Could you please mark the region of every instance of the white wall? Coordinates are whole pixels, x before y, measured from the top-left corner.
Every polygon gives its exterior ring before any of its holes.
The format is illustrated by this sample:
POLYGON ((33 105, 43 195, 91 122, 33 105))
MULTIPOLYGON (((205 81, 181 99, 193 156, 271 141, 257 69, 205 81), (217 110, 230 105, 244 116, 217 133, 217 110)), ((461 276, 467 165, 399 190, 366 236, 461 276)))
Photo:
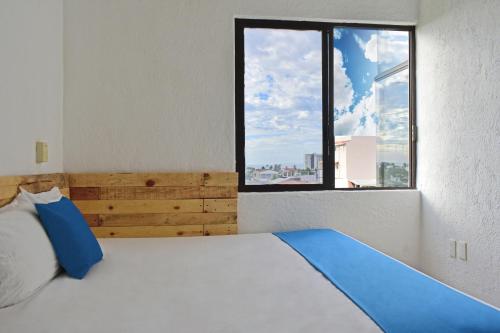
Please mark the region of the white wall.
POLYGON ((63 9, 61 0, 0 0, 0 147, 0 175, 27 174, 49 172, 58 172, 62 170, 62 112, 63 90, 63 52, 62 47, 63 9), (39 165, 35 164, 35 143, 38 139, 49 143, 49 162, 39 165))
POLYGON ((366 181, 373 180, 372 186, 376 184, 377 174, 377 136, 350 136, 351 141, 347 142, 345 147, 346 153, 346 168, 347 174, 346 178, 349 180, 364 180, 366 181))
POLYGON ((164 170, 178 171, 199 170, 234 170, 235 161, 234 134, 234 35, 233 24, 235 16, 320 18, 324 19, 385 21, 390 20, 412 22, 416 20, 417 6, 415 0, 316 0, 312 1, 294 0, 197 0, 150 0, 146 1, 128 0, 66 0, 64 8, 65 23, 64 36, 65 83, 64 114, 64 163, 67 171, 104 171, 125 170, 129 171, 164 170))
MULTIPOLYGON (((64 79, 65 85, 64 112, 64 161, 66 172, 101 171, 144 171, 235 170, 234 77, 234 17, 293 17, 333 20, 416 22, 417 6, 415 0, 327 0, 305 1, 300 0, 250 1, 246 0, 202 1, 119 0, 111 1, 89 1, 67 0, 64 7, 65 24, 64 35, 64 79)), ((306 195, 302 193, 240 194, 239 220, 241 232, 261 232, 315 226, 335 226, 411 264, 416 264, 418 240, 419 200, 417 191, 409 192, 345 193, 322 192, 306 195)))
POLYGON ((420 216, 419 191, 400 190, 402 191, 343 191, 279 193, 240 193, 238 215, 239 231, 243 233, 250 232, 272 232, 278 230, 295 230, 307 228, 334 228, 367 243, 367 244, 415 267, 418 266, 420 216))
POLYGON ((418 122, 419 130, 418 159, 418 185, 422 195, 421 268, 426 272, 464 291, 500 306, 500 89, 500 1, 480 1, 452 0, 444 1, 426 0, 421 2, 419 25, 417 31, 418 122), (465 262, 448 256, 448 238, 468 241, 469 259, 465 262))

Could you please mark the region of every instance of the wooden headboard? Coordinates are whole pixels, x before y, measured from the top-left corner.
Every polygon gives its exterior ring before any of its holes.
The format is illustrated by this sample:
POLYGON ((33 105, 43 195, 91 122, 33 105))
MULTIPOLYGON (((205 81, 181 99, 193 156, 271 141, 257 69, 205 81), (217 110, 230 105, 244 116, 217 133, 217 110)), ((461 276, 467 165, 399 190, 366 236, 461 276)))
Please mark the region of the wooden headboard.
POLYGON ((150 237, 212 235, 233 234, 237 232, 237 173, 115 173, 111 174, 68 174, 71 198, 81 211, 97 237, 150 237))
POLYGON ((212 172, 208 173, 137 173, 59 174, 0 177, 0 207, 14 199, 20 185, 32 192, 46 191, 57 185, 66 196, 70 197, 81 211, 95 235, 99 237, 151 237, 221 235, 237 233, 237 173, 227 172, 212 172))
POLYGON ((13 200, 19 191, 19 186, 21 186, 25 189, 33 193, 36 193, 50 190, 53 186, 58 186, 65 196, 69 196, 68 175, 61 173, 57 173, 53 174, 34 175, 20 176, 0 176, 0 207, 4 206, 13 200))

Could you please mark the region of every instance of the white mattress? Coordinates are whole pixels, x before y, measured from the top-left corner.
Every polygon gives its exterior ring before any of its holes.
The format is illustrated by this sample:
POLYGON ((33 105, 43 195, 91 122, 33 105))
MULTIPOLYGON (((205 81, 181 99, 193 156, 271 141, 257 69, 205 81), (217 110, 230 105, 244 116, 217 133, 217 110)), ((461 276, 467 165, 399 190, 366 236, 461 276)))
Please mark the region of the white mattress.
POLYGON ((62 275, 51 282, 36 295, 20 304, 0 310, 0 333, 31 332, 63 333, 94 332, 163 332, 250 332, 254 333, 275 332, 380 332, 379 328, 355 305, 298 254, 279 239, 270 234, 184 238, 132 239, 108 239, 100 240, 105 256, 104 260, 92 269, 84 280, 79 281, 62 275))

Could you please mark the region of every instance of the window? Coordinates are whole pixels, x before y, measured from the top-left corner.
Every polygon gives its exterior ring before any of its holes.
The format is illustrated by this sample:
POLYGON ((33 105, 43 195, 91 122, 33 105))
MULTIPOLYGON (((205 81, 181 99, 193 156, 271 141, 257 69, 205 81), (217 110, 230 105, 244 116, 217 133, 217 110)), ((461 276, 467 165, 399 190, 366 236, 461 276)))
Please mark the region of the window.
POLYGON ((272 191, 346 189, 413 188, 415 184, 415 136, 411 134, 415 123, 414 97, 414 26, 390 26, 263 20, 236 19, 236 92, 236 153, 241 191, 272 191))

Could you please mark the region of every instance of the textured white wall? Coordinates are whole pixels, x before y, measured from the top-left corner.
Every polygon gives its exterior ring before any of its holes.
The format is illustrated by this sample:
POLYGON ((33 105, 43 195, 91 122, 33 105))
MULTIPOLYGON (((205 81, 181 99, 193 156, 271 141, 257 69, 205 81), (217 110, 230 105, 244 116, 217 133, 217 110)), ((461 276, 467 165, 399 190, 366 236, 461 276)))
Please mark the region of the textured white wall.
POLYGON ((500 23, 500 1, 486 1, 452 0, 444 1, 426 0, 421 2, 419 25, 417 31, 418 122, 419 128, 418 163, 418 185, 422 195, 421 268, 426 272, 449 284, 500 307, 500 23), (448 238, 468 241, 469 258, 466 262, 450 258, 448 252, 448 238))
POLYGON ((63 91, 63 52, 62 48, 63 10, 61 0, 0 0, 0 165, 0 175, 27 174, 49 172, 58 172, 62 170, 62 113, 63 91), (35 143, 38 139, 49 143, 49 162, 39 165, 35 164, 35 143))
POLYGON ((177 1, 151 0, 146 1, 128 0, 66 0, 64 8, 65 17, 64 46, 65 71, 64 126, 64 163, 67 171, 160 170, 234 170, 235 161, 234 134, 234 37, 233 23, 236 16, 321 18, 325 19, 415 22, 417 9, 415 0, 316 0, 312 1, 294 0, 219 0, 177 1))
MULTIPOLYGON (((326 0, 304 1, 300 0, 250 1, 246 0, 192 1, 129 0, 95 1, 66 0, 64 8, 64 85, 64 162, 66 171, 144 171, 235 170, 234 110, 234 17, 257 17, 316 18, 329 20, 415 23, 417 14, 417 5, 415 0, 326 0)), ((239 219, 241 232, 274 231, 312 226, 337 227, 415 266, 418 250, 419 197, 416 191, 401 192, 345 193, 319 192, 308 195, 301 193, 245 194, 240 195, 239 219)))
POLYGON ((400 190, 402 191, 362 191, 354 192, 350 191, 324 192, 268 193, 239 193, 238 221, 240 232, 271 232, 279 230, 294 230, 308 228, 334 228, 367 243, 375 248, 388 254, 413 266, 418 267, 420 215, 419 196, 419 191, 400 190))

